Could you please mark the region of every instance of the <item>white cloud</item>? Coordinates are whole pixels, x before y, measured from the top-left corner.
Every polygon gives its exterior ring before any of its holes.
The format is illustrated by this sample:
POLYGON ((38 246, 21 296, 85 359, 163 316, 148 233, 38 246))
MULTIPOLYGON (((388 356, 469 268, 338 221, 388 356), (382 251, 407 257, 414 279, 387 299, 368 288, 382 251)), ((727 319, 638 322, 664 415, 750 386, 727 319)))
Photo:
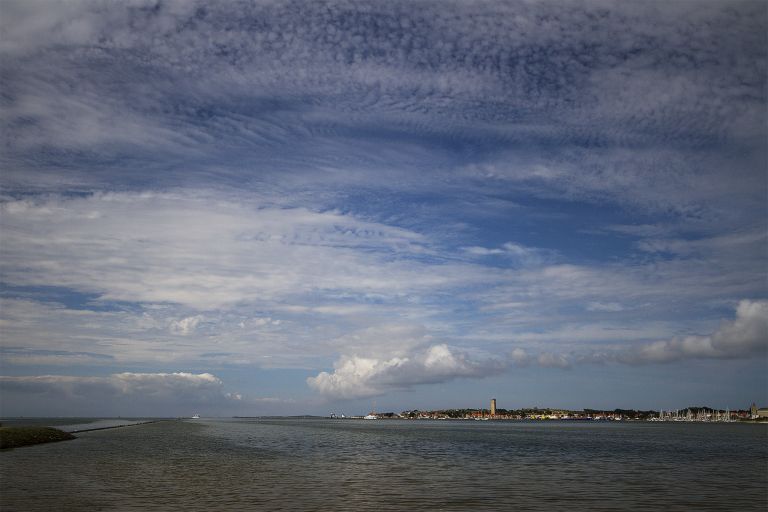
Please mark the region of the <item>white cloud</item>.
POLYGON ((171 322, 170 331, 175 334, 186 336, 194 332, 199 324, 205 318, 201 315, 195 315, 171 322))
POLYGON ((390 322, 367 327, 350 332, 332 340, 329 345, 336 351, 343 354, 362 354, 377 359, 386 359, 391 357, 404 358, 415 351, 423 349, 433 343, 433 336, 424 326, 401 322, 390 322))
POLYGON ((744 358, 757 356, 765 358, 768 354, 768 301, 759 301, 741 300, 736 310, 736 320, 724 322, 718 330, 708 336, 692 336, 678 337, 668 340, 661 340, 641 345, 636 348, 620 352, 617 357, 618 361, 632 364, 672 362, 685 359, 708 358, 744 358))
POLYGON ((102 394, 113 395, 171 396, 180 393, 193 393, 200 396, 213 390, 217 395, 222 386, 222 381, 210 373, 195 374, 183 372, 169 373, 138 373, 127 372, 114 374, 108 377, 91 377, 50 375, 13 377, 0 375, 0 380, 7 391, 25 390, 32 393, 53 391, 60 394, 71 395, 83 395, 97 390, 102 394))
POLYGON ((504 250, 497 248, 487 248, 476 246, 472 246, 468 247, 464 247, 463 249, 466 253, 479 256, 496 255, 504 254, 505 252, 504 250))
MULTIPOLYGON (((0 47, 11 64, 4 112, 16 146, 30 152, 16 161, 27 166, 40 147, 138 155, 164 150, 179 158, 235 148, 251 152, 290 141, 303 166, 329 166, 326 155, 305 158, 304 150, 331 147, 330 154, 356 154, 366 142, 339 134, 361 126, 390 126, 414 136, 493 137, 501 149, 498 160, 483 153, 469 173, 523 183, 539 194, 635 202, 660 208, 691 208, 702 199, 715 200, 725 186, 745 191, 762 181, 736 179, 713 186, 711 167, 697 168, 710 154, 690 163, 703 144, 761 138, 764 65, 762 10, 749 2, 726 8, 716 2, 689 6, 673 3, 647 11, 629 4, 564 6, 542 4, 450 3, 458 18, 446 17, 440 3, 426 2, 417 14, 397 3, 377 10, 383 31, 368 31, 367 7, 335 3, 304 7, 300 15, 289 5, 246 3, 220 9, 202 2, 184 2, 110 5, 87 2, 45 3, 4 1, 0 47), (572 148, 533 158, 520 150, 527 142, 572 148), (264 98, 276 98, 280 108, 245 112, 241 104, 262 105, 264 98), (601 19, 601 30, 591 29, 596 15, 601 19), (120 64, 103 68, 105 58, 120 64), (514 151, 502 150, 512 140, 514 151)), ((363 152, 365 161, 377 160, 370 154, 435 156, 416 141, 363 152)), ((85 183, 102 180, 102 173, 69 169, 55 178, 65 181, 76 173, 85 183)), ((9 166, 13 177, 32 187, 42 173, 9 166)), ((399 185, 410 188, 422 181, 432 188, 438 180, 421 181, 422 172, 399 185)), ((343 173, 342 180, 360 179, 358 173, 343 173)), ((378 179, 379 169, 364 176, 366 181, 378 179)), ((192 172, 183 165, 183 180, 192 172)))
MULTIPOLYGON (((428 290, 469 281, 472 274, 479 278, 478 271, 445 264, 441 268, 421 264, 413 258, 426 252, 424 237, 417 233, 332 212, 315 212, 302 208, 274 208, 240 204, 227 197, 138 193, 134 194, 103 194, 71 199, 51 197, 37 201, 5 201, 2 205, 4 238, 0 266, 7 284, 27 286, 59 286, 96 294, 107 300, 181 304, 200 310, 211 310, 247 301, 274 301, 304 294, 345 291, 352 294, 392 294, 428 290)), ((193 317, 170 326, 175 333, 189 334, 199 322, 193 317)))
POLYGON ((383 320, 420 318, 417 305, 375 306, 354 309, 342 315, 340 311, 329 323, 324 312, 318 314, 310 307, 289 313, 282 310, 280 319, 270 316, 255 316, 251 305, 205 313, 205 320, 185 335, 169 336, 169 327, 180 319, 189 318, 184 307, 164 304, 113 310, 71 309, 57 303, 5 298, 0 298, 0 355, 4 364, 15 365, 97 366, 106 364, 123 367, 192 366, 216 364, 250 365, 259 367, 302 368, 321 366, 336 353, 356 350, 375 351, 378 344, 388 351, 404 349, 426 343, 431 339, 424 328, 397 324, 382 324, 383 320))
POLYGON ((322 372, 315 376, 307 379, 307 383, 314 389, 324 395, 337 398, 366 397, 380 395, 392 390, 402 390, 417 385, 443 382, 464 377, 480 378, 498 373, 506 368, 507 364, 496 359, 473 359, 467 354, 450 348, 443 343, 399 357, 381 358, 350 356, 343 356, 336 362, 332 373, 322 372))
MULTIPOLYGON (((245 318, 238 322, 237 325, 240 329, 245 329, 252 332, 263 332, 262 328, 269 328, 273 329, 280 326, 283 322, 281 319, 274 319, 271 317, 254 317, 252 318, 245 318)), ((303 308, 296 306, 297 309, 303 312, 310 308, 303 308)))
POLYGON ((520 366, 526 366, 530 363, 531 359, 530 355, 524 350, 520 348, 514 348, 510 355, 510 359, 517 365, 520 366))
POLYGON ((589 311, 604 312, 616 312, 623 311, 625 308, 620 304, 616 302, 604 302, 592 301, 594 302, 589 302, 586 309, 589 311))
POLYGON ((559 354, 546 352, 539 355, 537 359, 538 364, 543 367, 562 368, 570 368, 570 363, 566 357, 562 354, 559 354))
POLYGON ((490 248, 475 246, 463 247, 462 250, 466 253, 473 256, 504 256, 527 264, 540 263, 543 258, 549 252, 538 248, 528 247, 512 242, 507 242, 496 248, 490 248))

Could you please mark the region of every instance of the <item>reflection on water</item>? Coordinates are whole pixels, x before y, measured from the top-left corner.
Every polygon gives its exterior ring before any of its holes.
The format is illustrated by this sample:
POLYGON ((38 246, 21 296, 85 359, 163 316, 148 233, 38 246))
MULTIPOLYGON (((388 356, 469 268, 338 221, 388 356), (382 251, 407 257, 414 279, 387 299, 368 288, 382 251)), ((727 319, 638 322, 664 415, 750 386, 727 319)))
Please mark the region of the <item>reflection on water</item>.
POLYGON ((766 467, 768 452, 765 425, 701 424, 598 424, 584 423, 347 421, 343 420, 210 420, 172 421, 78 434, 78 440, 36 446, 0 453, 1 510, 355 510, 372 507, 394 510, 543 510, 562 506, 600 510, 736 510, 763 510, 768 499, 766 467))

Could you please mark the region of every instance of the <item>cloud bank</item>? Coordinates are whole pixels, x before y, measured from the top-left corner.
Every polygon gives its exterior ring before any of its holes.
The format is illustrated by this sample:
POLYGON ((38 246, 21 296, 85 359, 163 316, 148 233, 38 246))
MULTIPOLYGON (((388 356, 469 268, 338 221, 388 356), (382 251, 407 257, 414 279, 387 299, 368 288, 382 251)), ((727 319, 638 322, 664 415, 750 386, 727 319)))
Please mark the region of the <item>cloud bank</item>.
POLYGON ((715 332, 706 336, 688 336, 652 342, 624 352, 617 357, 618 361, 631 364, 658 363, 667 363, 687 359, 708 358, 725 359, 729 358, 762 357, 764 361, 768 358, 768 301, 757 301, 743 300, 738 304, 735 320, 726 322, 715 332))
POLYGON ((3 402, 13 402, 11 408, 4 407, 4 414, 24 414, 26 410, 33 410, 38 406, 65 416, 75 416, 83 410, 98 410, 97 415, 157 415, 161 416, 188 415, 200 408, 220 412, 233 408, 242 398, 241 394, 226 392, 221 379, 209 373, 196 374, 183 372, 169 373, 142 373, 124 372, 101 377, 51 375, 29 376, 0 376, 0 384, 3 390, 3 402))
POLYGON ((490 376, 504 371, 507 365, 502 361, 495 359, 473 359, 470 355, 449 347, 445 344, 437 344, 401 357, 383 358, 370 358, 355 356, 343 356, 336 362, 332 373, 322 372, 315 376, 307 379, 309 386, 324 395, 336 398, 356 398, 382 395, 389 391, 409 389, 416 385, 440 383, 459 378, 480 378, 490 376))
POLYGON ((535 357, 521 348, 515 348, 504 358, 474 359, 468 354, 441 344, 404 351, 397 357, 380 357, 343 356, 335 363, 333 372, 323 372, 306 380, 309 386, 325 396, 336 398, 358 398, 382 395, 390 391, 409 389, 416 385, 446 382, 459 378, 483 378, 510 370, 512 366, 525 367, 534 362, 541 368, 569 369, 574 364, 589 364, 611 362, 634 365, 674 362, 695 359, 726 359, 760 357, 765 360, 768 355, 768 301, 742 300, 736 308, 736 320, 724 322, 718 330, 708 336, 690 336, 657 341, 630 348, 623 348, 609 352, 569 353, 541 352, 535 357))

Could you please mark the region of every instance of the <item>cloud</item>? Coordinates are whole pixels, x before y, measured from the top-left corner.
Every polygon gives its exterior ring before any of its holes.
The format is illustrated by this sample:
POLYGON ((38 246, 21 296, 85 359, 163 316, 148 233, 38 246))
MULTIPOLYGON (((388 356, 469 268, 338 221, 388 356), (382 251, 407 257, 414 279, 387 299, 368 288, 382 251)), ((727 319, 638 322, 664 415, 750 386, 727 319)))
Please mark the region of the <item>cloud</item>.
POLYGON ((242 400, 242 394, 225 392, 222 380, 209 373, 196 374, 183 372, 169 373, 142 373, 124 372, 102 377, 51 375, 29 376, 0 376, 0 387, 3 392, 3 414, 12 414, 16 411, 45 410, 53 414, 75 415, 87 409, 91 414, 144 415, 187 415, 191 409, 204 407, 208 410, 222 411, 232 407, 242 400))
POLYGON ((316 376, 306 379, 309 386, 323 395, 335 398, 369 397, 383 394, 389 391, 408 389, 417 385, 445 382, 458 378, 480 378, 496 374, 506 369, 506 363, 495 359, 473 359, 467 354, 450 348, 444 344, 437 344, 401 357, 379 358, 352 356, 343 356, 336 362, 332 373, 322 372, 316 376))
MULTIPOLYGON (((761 200, 752 188, 764 184, 764 177, 755 172, 759 155, 766 150, 757 147, 747 156, 730 161, 724 155, 714 154, 703 155, 698 148, 668 147, 672 144, 655 141, 645 148, 633 144, 611 143, 598 147, 577 144, 560 146, 557 151, 549 152, 514 150, 488 156, 484 161, 478 161, 456 170, 456 174, 464 178, 493 184, 498 188, 520 190, 540 198, 583 202, 590 204, 617 204, 624 210, 656 214, 673 212, 678 217, 698 219, 707 218, 714 222, 733 222, 733 204, 730 198, 736 196, 756 207, 761 200), (740 178, 735 182, 723 182, 722 167, 727 165, 740 178), (534 170, 543 166, 550 170, 546 175, 534 170)), ((742 225, 734 224, 734 228, 739 229, 742 225)))
MULTIPOLYGON (((361 294, 376 293, 390 295, 417 289, 429 290, 464 281, 477 272, 467 269, 460 273, 447 264, 440 269, 419 263, 416 258, 428 254, 425 237, 418 233, 333 212, 317 212, 302 208, 259 207, 236 203, 225 196, 185 194, 99 194, 78 198, 49 197, 35 201, 8 201, 2 202, 4 239, 0 265, 6 283, 23 286, 58 286, 99 295, 103 300, 179 304, 200 310, 211 310, 247 301, 276 301, 312 291, 361 294)), ((177 334, 189 334, 201 320, 193 315, 170 326, 177 334)))
POLYGON ((736 320, 724 322, 718 330, 708 336, 692 336, 678 337, 668 340, 661 340, 645 344, 635 348, 621 352, 617 357, 618 361, 631 364, 664 363, 688 359, 714 358, 718 359, 760 357, 768 357, 768 301, 741 300, 736 310, 736 320))
POLYGON ((177 321, 172 321, 170 327, 170 331, 175 334, 186 336, 192 333, 196 330, 197 326, 204 318, 202 315, 196 315, 181 319, 177 321))
POLYGON ((614 302, 606 302, 608 303, 594 301, 589 303, 588 303, 586 308, 588 311, 605 312, 617 312, 622 311, 625 309, 621 304, 614 302))
POLYGON ((542 262, 545 256, 551 252, 539 248, 527 247, 523 245, 511 242, 505 242, 501 247, 493 248, 488 248, 477 246, 462 247, 462 250, 466 253, 473 256, 504 256, 510 259, 526 264, 537 264, 542 262))
POLYGON ((706 257, 714 252, 718 254, 747 255, 759 254, 768 242, 768 234, 763 230, 742 230, 738 232, 715 236, 683 239, 679 238, 658 238, 650 237, 639 240, 636 244, 641 251, 652 253, 665 253, 688 257, 706 257))
POLYGON ((114 356, 97 353, 85 352, 76 352, 61 350, 31 349, 20 348, 0 348, 0 357, 5 365, 85 365, 89 364, 94 365, 108 363, 114 360, 114 356))
MULTIPOLYGON (((765 297, 765 122, 766 84, 765 9, 757 2, 677 2, 639 6, 631 3, 421 2, 303 2, 163 2, 136 0, 118 5, 91 1, 46 2, 6 0, 0 18, 0 122, 3 126, 0 268, 4 289, 0 326, 7 364, 97 366, 103 356, 136 369, 196 366, 194 362, 321 369, 340 356, 372 360, 371 376, 408 372, 438 339, 471 353, 509 354, 505 363, 555 366, 582 361, 592 350, 612 354, 659 339, 645 359, 739 352, 705 336, 674 338, 680 332, 710 332, 712 309, 743 297, 765 297)), ((371 390, 386 388, 370 376, 371 390)))
POLYGON ((467 253, 473 255, 481 256, 494 255, 500 255, 505 253, 505 251, 501 249, 497 248, 487 248, 476 246, 469 247, 464 247, 463 250, 467 253))
POLYGON ((528 365, 531 361, 531 356, 524 350, 520 348, 515 348, 510 354, 510 358, 514 363, 515 365, 523 367, 528 365))
POLYGON ((112 375, 108 377, 89 377, 50 375, 46 375, 30 377, 0 377, 0 381, 8 391, 24 391, 34 393, 54 391, 59 393, 70 395, 83 395, 97 390, 102 393, 110 395, 122 395, 169 396, 181 393, 193 393, 197 395, 203 395, 211 390, 217 393, 221 389, 222 381, 210 373, 196 374, 182 372, 172 373, 136 373, 126 372, 112 375))
POLYGON ((282 321, 278 319, 274 319, 270 317, 257 317, 255 318, 249 318, 242 321, 238 323, 238 326, 243 329, 250 328, 257 328, 267 326, 277 326, 281 325, 282 321))
POLYGON ((570 367, 570 363, 566 357, 562 354, 558 354, 546 352, 539 355, 537 359, 538 364, 543 367, 559 368, 564 369, 570 367))
POLYGON ((5 125, 9 134, 7 185, 38 189, 45 184, 109 187, 110 181, 129 187, 146 179, 165 184, 217 178, 219 184, 244 175, 265 184, 264 176, 299 177, 316 184, 331 181, 331 188, 354 181, 408 190, 429 188, 459 178, 461 189, 477 189, 473 176, 480 175, 492 190, 500 183, 539 195, 638 204, 660 211, 671 208, 690 210, 719 198, 713 181, 724 163, 741 178, 720 185, 758 200, 762 175, 744 163, 764 154, 762 113, 765 95, 764 13, 757 4, 705 2, 692 7, 678 3, 641 10, 632 5, 469 4, 449 2, 457 17, 446 15, 444 2, 424 2, 416 12, 408 2, 388 2, 386 7, 367 2, 310 4, 232 3, 226 9, 203 2, 137 2, 108 8, 92 1, 57 4, 11 1, 4 3, 2 52, 9 72, 3 74, 5 125), (730 144, 744 149, 745 160, 729 151, 727 160, 699 150, 730 144), (455 173, 447 171, 469 147, 474 159, 455 173), (111 166, 93 166, 108 157, 111 166))

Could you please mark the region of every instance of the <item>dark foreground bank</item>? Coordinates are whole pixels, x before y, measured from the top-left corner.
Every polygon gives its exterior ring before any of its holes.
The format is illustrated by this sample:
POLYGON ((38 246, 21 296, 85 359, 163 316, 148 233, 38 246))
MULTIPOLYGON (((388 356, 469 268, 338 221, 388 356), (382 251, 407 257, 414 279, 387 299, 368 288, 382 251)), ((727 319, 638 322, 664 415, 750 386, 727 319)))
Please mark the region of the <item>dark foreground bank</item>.
POLYGON ((75 439, 75 435, 50 427, 0 427, 0 449, 7 449, 38 444, 54 442, 75 439))

